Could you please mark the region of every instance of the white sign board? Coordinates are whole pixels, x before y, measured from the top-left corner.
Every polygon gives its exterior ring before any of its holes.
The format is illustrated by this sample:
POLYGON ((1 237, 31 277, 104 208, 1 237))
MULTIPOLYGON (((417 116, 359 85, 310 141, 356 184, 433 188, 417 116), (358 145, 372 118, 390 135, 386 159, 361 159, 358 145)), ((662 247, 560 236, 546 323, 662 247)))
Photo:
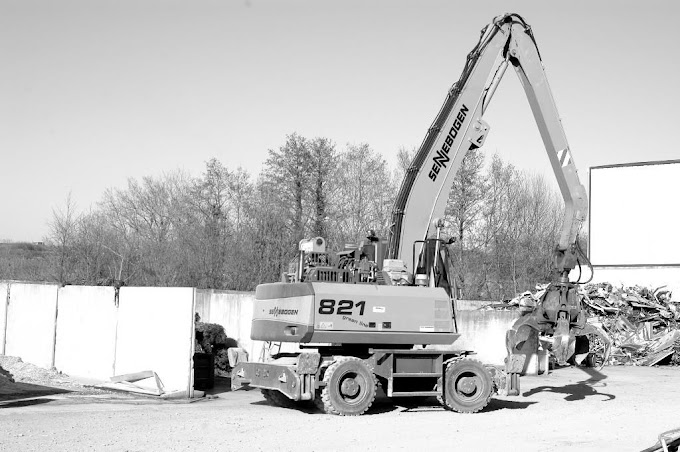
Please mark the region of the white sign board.
POLYGON ((680 161, 594 167, 590 168, 590 202, 589 217, 590 249, 589 253, 592 264, 596 266, 645 266, 680 265, 680 210, 677 199, 680 194, 680 161))

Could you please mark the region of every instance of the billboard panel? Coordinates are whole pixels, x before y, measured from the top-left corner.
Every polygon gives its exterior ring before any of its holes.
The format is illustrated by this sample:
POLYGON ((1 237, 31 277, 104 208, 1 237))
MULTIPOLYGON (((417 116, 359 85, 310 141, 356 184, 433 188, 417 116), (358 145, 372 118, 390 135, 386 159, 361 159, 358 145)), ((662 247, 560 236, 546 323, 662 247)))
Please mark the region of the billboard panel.
POLYGON ((666 161, 634 164, 590 167, 589 254, 592 264, 596 266, 657 266, 680 265, 680 235, 677 230, 680 223, 680 210, 678 206, 677 198, 680 193, 680 161, 666 161))

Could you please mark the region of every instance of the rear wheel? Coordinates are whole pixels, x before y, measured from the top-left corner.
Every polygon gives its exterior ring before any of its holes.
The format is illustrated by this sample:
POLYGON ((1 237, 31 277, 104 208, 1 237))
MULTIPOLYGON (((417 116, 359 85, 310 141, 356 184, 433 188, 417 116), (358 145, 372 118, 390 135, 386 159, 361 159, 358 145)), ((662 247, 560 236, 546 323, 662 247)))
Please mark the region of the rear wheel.
POLYGON ((321 392, 321 402, 326 413, 347 416, 359 416, 369 409, 375 399, 377 387, 377 380, 371 369, 360 358, 352 357, 340 357, 327 368, 323 379, 325 386, 321 392))
POLYGON ((483 364, 476 360, 466 358, 455 362, 447 366, 445 374, 444 389, 445 400, 444 406, 448 409, 462 413, 474 413, 479 411, 485 407, 489 402, 493 391, 493 381, 490 373, 483 364))

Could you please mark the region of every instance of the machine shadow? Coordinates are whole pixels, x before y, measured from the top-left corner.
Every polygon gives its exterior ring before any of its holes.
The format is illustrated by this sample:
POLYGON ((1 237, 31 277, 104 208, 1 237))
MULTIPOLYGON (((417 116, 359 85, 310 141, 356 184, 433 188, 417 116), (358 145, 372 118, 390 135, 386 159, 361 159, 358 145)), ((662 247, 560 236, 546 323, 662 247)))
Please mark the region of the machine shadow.
MULTIPOLYGON (((385 405, 392 405, 395 409, 402 408, 401 412, 410 413, 415 413, 429 411, 446 411, 433 396, 424 400, 409 400, 409 398, 397 399, 390 401, 389 399, 385 401, 385 405)), ((529 402, 494 399, 492 398, 489 403, 480 413, 494 412, 500 410, 509 410, 524 409, 538 402, 528 401, 529 402)), ((367 414, 371 412, 372 408, 367 414)))
MULTIPOLYGON (((362 416, 368 416, 381 414, 395 411, 399 411, 403 413, 414 413, 434 411, 446 411, 434 397, 424 398, 407 398, 409 397, 391 399, 384 396, 379 396, 368 410, 362 416)), ((313 402, 297 402, 293 403, 289 406, 283 406, 273 405, 266 400, 251 402, 251 405, 258 406, 270 406, 285 410, 293 410, 312 415, 320 415, 325 414, 317 408, 313 402)), ((480 413, 494 412, 500 410, 511 410, 524 409, 538 402, 532 401, 526 401, 528 402, 492 399, 489 403, 480 413)))
POLYGON ((612 394, 599 392, 595 388, 596 385, 604 387, 607 383, 600 383, 608 377, 594 368, 579 367, 578 369, 589 375, 590 378, 571 384, 563 386, 539 386, 523 393, 523 396, 528 397, 541 392, 550 392, 558 394, 565 394, 564 400, 569 401, 574 401, 583 400, 587 397, 594 396, 601 396, 606 397, 605 401, 613 400, 617 397, 612 394))
POLYGON ((510 410, 525 409, 534 404, 539 402, 529 401, 528 402, 520 401, 508 400, 492 399, 489 403, 484 409, 479 412, 483 413, 490 412, 501 410, 510 410))

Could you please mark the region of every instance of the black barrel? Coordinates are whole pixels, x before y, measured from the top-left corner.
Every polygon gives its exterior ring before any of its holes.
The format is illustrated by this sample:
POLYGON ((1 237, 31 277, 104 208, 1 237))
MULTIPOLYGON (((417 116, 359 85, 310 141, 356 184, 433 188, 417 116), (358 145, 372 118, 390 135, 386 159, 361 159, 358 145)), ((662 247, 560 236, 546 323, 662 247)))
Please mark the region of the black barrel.
POLYGON ((214 355, 210 353, 195 353, 193 357, 194 365, 194 389, 200 390, 204 390, 213 388, 215 379, 214 364, 214 355))

